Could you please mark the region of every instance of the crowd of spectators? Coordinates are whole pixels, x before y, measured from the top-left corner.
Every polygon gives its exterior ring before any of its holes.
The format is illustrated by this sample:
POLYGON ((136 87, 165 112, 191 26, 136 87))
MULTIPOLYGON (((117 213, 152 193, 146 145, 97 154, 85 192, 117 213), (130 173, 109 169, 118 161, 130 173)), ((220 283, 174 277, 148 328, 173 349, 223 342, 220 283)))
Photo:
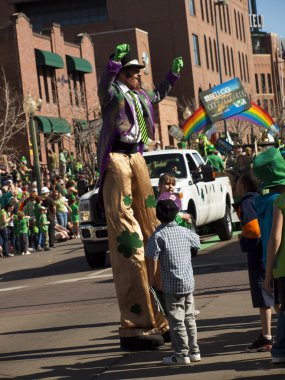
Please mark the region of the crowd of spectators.
POLYGON ((10 159, 5 156, 0 156, 0 254, 4 257, 11 257, 15 255, 27 255, 37 251, 49 251, 54 247, 55 243, 79 237, 79 198, 90 189, 90 180, 83 172, 83 164, 80 157, 76 161, 72 154, 67 154, 62 150, 57 161, 57 155, 52 150, 48 150, 48 167, 42 167, 42 183, 39 194, 33 168, 28 164, 27 159, 23 156, 19 159, 10 159), (60 159, 60 155, 64 155, 66 158, 64 171, 60 159))

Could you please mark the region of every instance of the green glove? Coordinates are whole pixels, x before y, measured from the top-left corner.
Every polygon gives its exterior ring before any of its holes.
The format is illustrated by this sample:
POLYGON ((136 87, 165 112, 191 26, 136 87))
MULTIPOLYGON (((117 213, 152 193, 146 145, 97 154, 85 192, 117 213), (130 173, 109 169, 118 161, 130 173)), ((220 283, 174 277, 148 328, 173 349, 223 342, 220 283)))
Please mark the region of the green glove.
POLYGON ((176 74, 180 74, 180 71, 183 67, 183 61, 182 57, 176 57, 178 58, 174 58, 172 65, 172 73, 176 74))
POLYGON ((126 44, 120 44, 122 45, 117 45, 115 50, 114 61, 120 62, 125 55, 130 51, 130 45, 126 44))

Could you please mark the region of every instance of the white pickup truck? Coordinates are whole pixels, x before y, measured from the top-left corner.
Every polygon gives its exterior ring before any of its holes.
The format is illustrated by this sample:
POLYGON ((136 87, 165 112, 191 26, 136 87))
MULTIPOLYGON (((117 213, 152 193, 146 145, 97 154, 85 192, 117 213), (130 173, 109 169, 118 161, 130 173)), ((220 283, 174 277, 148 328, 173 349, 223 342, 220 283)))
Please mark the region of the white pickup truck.
MULTIPOLYGON (((182 204, 182 211, 191 214, 194 227, 200 227, 213 222, 220 240, 230 240, 233 232, 232 223, 232 213, 234 212, 231 206, 233 202, 231 185, 229 179, 226 175, 215 178, 212 168, 205 164, 204 160, 196 150, 187 149, 183 150, 177 149, 156 151, 144 153, 144 157, 148 167, 153 188, 156 196, 158 192, 158 183, 160 175, 169 171, 170 167, 175 167, 176 187, 175 192, 179 194, 182 204)), ((99 267, 104 265, 108 248, 108 236, 104 214, 97 201, 98 195, 98 188, 87 193, 80 198, 79 210, 80 220, 80 233, 84 248, 86 258, 89 265, 94 268, 99 267)))

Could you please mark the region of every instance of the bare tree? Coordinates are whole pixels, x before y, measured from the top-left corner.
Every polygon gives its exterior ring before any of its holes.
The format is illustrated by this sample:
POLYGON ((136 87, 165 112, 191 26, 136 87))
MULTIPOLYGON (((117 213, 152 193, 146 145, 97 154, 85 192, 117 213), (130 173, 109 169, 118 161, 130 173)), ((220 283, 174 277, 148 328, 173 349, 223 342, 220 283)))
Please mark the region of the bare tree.
POLYGON ((6 77, 5 72, 3 66, 1 69, 1 76, 0 80, 1 84, 0 89, 0 136, 1 136, 0 143, 0 155, 4 154, 8 154, 15 153, 15 146, 13 145, 13 141, 16 135, 23 134, 26 129, 26 121, 25 116, 22 105, 22 100, 20 96, 12 89, 6 77))

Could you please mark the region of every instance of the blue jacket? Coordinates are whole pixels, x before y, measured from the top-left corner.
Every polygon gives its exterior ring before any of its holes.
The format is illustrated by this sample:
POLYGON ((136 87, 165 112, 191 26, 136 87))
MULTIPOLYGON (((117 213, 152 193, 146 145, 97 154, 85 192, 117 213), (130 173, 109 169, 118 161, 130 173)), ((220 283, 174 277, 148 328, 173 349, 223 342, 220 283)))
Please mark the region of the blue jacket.
POLYGON ((265 266, 267 259, 267 247, 271 231, 272 222, 273 218, 273 205, 274 201, 280 194, 275 192, 264 195, 260 195, 254 199, 255 209, 256 209, 259 223, 263 248, 263 259, 265 266))

